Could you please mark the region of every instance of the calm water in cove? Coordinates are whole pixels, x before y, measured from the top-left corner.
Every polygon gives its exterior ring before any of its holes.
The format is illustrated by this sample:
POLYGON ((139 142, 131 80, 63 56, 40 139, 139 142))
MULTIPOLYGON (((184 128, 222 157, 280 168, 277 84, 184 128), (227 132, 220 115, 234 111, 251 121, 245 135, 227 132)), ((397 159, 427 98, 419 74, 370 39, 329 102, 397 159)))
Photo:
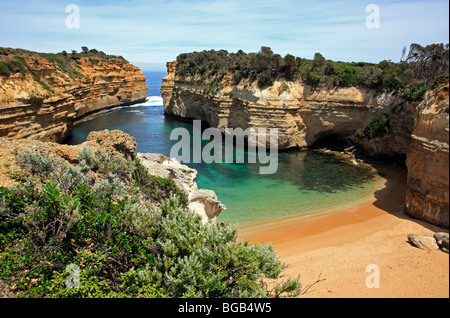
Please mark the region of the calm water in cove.
MULTIPOLYGON (((213 189, 228 209, 221 213, 220 220, 240 223, 311 211, 349 202, 359 199, 373 191, 375 176, 366 168, 345 164, 333 157, 312 151, 292 151, 279 154, 278 172, 272 175, 259 175, 259 164, 229 164, 225 163, 199 164, 187 164, 198 171, 197 181, 199 188, 213 189)), ((106 129, 117 129, 136 137, 139 152, 161 153, 169 157, 171 148, 177 141, 170 141, 170 133, 174 128, 183 127, 192 131, 192 124, 171 119, 165 117, 159 90, 162 78, 166 73, 147 72, 143 74, 147 77, 148 93, 149 98, 145 104, 128 107, 118 108, 108 113, 81 123, 75 127, 67 141, 68 145, 82 143, 91 131, 106 129)))

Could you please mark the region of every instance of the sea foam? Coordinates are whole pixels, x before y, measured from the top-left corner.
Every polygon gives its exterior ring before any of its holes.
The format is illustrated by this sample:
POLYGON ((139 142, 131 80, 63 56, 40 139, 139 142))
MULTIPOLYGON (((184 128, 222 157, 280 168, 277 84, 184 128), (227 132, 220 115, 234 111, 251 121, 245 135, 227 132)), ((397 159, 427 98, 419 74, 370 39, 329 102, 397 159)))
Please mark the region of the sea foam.
POLYGON ((146 100, 146 102, 139 104, 134 105, 134 106, 139 107, 145 106, 149 107, 156 106, 163 106, 163 101, 162 97, 158 96, 148 96, 146 100))

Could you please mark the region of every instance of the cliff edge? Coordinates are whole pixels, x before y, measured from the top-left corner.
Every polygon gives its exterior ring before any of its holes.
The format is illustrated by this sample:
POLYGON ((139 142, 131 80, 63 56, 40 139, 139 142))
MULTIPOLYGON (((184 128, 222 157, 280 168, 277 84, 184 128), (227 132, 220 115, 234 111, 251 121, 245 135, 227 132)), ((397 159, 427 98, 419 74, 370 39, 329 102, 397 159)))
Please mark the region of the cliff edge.
POLYGON ((447 78, 439 88, 429 91, 424 100, 418 107, 411 143, 408 152, 406 164, 408 168, 406 203, 405 209, 407 213, 415 217, 449 229, 449 83, 447 78))
POLYGON ((10 49, 0 48, 0 137, 25 138, 47 141, 61 142, 70 131, 74 121, 92 113, 116 106, 128 105, 145 101, 147 94, 147 88, 144 75, 139 68, 131 64, 122 57, 110 56, 96 50, 72 55, 65 53, 51 54, 37 53, 19 49, 10 49))
MULTIPOLYGON (((300 78, 290 81, 280 76, 268 84, 261 85, 261 81, 251 77, 234 79, 238 71, 215 73, 211 70, 212 76, 203 76, 209 70, 202 68, 202 61, 195 70, 195 58, 201 58, 203 54, 192 54, 194 61, 185 62, 181 68, 178 61, 167 63, 168 74, 163 80, 161 91, 164 103, 164 110, 167 115, 190 119, 199 119, 224 132, 226 128, 279 128, 279 149, 313 147, 328 139, 328 144, 342 140, 351 143, 370 157, 406 164, 408 171, 408 189, 405 206, 406 212, 415 217, 443 227, 449 228, 449 163, 449 114, 448 75, 441 76, 438 81, 422 82, 412 82, 401 89, 378 89, 369 86, 355 85, 346 87, 329 85, 325 82, 314 85, 300 78)), ((183 54, 181 60, 187 58, 183 54)))
POLYGON ((380 92, 375 89, 364 87, 330 87, 325 85, 313 86, 301 80, 293 81, 279 80, 267 87, 261 89, 256 81, 242 80, 235 85, 225 79, 225 84, 213 92, 208 92, 209 82, 199 83, 197 78, 180 78, 176 73, 177 61, 167 63, 168 74, 163 80, 161 88, 165 114, 182 118, 199 119, 224 132, 226 128, 278 128, 279 149, 309 147, 335 137, 355 143, 375 157, 386 157, 404 160, 409 146, 414 120, 415 108, 418 103, 405 101, 392 93, 380 92), (370 139, 361 132, 372 122, 376 122, 384 116, 389 117, 389 128, 379 136, 370 139))

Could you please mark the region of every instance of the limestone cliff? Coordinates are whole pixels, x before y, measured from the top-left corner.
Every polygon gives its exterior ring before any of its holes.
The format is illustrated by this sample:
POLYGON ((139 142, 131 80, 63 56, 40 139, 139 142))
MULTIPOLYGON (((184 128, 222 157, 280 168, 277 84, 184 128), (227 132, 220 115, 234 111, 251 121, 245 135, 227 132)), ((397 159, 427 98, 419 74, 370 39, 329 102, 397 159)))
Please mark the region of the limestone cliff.
POLYGON ((0 136, 6 136, 16 138, 26 138, 60 142, 67 136, 74 121, 88 114, 112 107, 145 101, 147 94, 147 89, 145 79, 140 69, 122 58, 103 55, 95 56, 81 53, 73 58, 64 54, 41 54, 23 50, 3 49, 0 55, 0 63, 2 67, 0 74, 0 136))
POLYGON ((335 135, 351 141, 370 156, 389 160, 395 159, 408 165, 408 190, 406 198, 406 210, 409 214, 434 224, 449 228, 449 143, 449 106, 448 83, 437 91, 429 92, 423 102, 410 102, 397 95, 360 87, 350 87, 330 88, 324 85, 313 87, 301 81, 277 81, 271 86, 261 90, 255 82, 242 81, 237 85, 225 85, 211 92, 205 88, 211 84, 192 77, 181 80, 176 74, 177 62, 168 63, 168 76, 164 78, 161 89, 166 114, 186 118, 202 119, 212 126, 221 129, 240 127, 244 129, 251 127, 279 128, 279 149, 311 146, 323 139, 335 135), (382 132, 371 137, 365 136, 364 131, 373 126, 382 132))
POLYGON ((226 209, 225 205, 219 201, 215 192, 207 189, 199 189, 196 180, 198 171, 180 163, 174 158, 167 157, 160 154, 148 153, 137 153, 136 157, 140 160, 142 165, 147 168, 150 174, 160 177, 172 179, 179 189, 187 195, 189 203, 189 208, 202 217, 203 222, 207 222, 209 220, 216 220, 220 213, 226 209))
MULTIPOLYGON (((391 147, 386 147, 386 142, 381 143, 380 152, 389 151, 391 156, 404 155, 409 145, 414 117, 414 106, 398 99, 394 94, 376 92, 375 89, 351 87, 330 88, 325 86, 313 87, 300 81, 277 81, 268 88, 260 89, 256 82, 242 81, 237 85, 224 86, 213 93, 205 93, 208 83, 198 84, 197 79, 181 80, 176 76, 176 62, 168 63, 168 75, 163 80, 161 90, 166 114, 186 118, 200 119, 223 131, 227 128, 235 128, 262 127, 279 129, 279 148, 283 149, 310 146, 324 138, 334 135, 346 137, 354 136, 358 130, 363 129, 368 123, 384 114, 392 114, 394 109, 400 110, 391 118, 393 130, 398 130, 395 139, 389 138, 391 147)), ((379 147, 379 141, 374 141, 372 147, 379 147)), ((367 141, 359 139, 360 143, 366 145, 367 141)))
POLYGON ((408 168, 408 183, 406 199, 406 212, 415 217, 449 229, 449 85, 447 80, 442 87, 428 92, 424 100, 417 109, 417 115, 406 163, 408 168))

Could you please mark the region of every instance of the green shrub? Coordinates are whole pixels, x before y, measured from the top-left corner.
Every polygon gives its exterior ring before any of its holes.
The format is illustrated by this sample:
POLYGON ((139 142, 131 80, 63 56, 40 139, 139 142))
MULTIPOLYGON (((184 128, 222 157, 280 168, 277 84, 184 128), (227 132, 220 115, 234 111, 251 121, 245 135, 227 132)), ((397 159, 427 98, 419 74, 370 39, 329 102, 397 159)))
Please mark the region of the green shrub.
POLYGON ((109 194, 116 195, 122 195, 126 193, 128 189, 125 183, 116 176, 118 175, 113 174, 109 174, 106 176, 107 177, 102 179, 94 185, 93 189, 96 194, 99 195, 105 195, 109 193, 109 194))
POLYGON ((20 72, 23 76, 25 73, 25 69, 21 62, 20 62, 16 60, 10 60, 8 61, 4 61, 0 62, 0 76, 8 76, 12 74, 20 72))
POLYGON ((3 62, 0 62, 0 76, 9 76, 11 73, 7 64, 3 62))
POLYGON ((410 102, 420 101, 424 99, 425 95, 429 88, 424 82, 419 82, 417 83, 413 83, 406 88, 401 95, 401 97, 410 102))
POLYGON ((20 171, 16 171, 8 172, 7 175, 8 177, 16 181, 21 182, 26 182, 31 176, 28 172, 22 171, 18 170, 20 171))
POLYGON ((71 193, 76 187, 84 182, 85 182, 85 175, 80 167, 76 166, 67 166, 69 167, 65 167, 64 171, 60 173, 59 182, 59 184, 63 192, 67 194, 71 193))
POLYGON ((384 114, 379 118, 375 120, 369 122, 362 132, 363 136, 368 137, 366 138, 371 139, 377 137, 381 137, 383 136, 390 131, 390 117, 388 114, 384 114))
MULTIPOLYGON (((30 178, 13 187, 8 188, 0 187, 0 278, 13 285, 17 297, 246 297, 295 296, 301 292, 300 278, 290 279, 269 291, 262 278, 277 279, 285 266, 279 259, 270 245, 258 245, 238 241, 236 227, 221 223, 203 223, 201 217, 188 209, 186 198, 172 181, 150 176, 137 159, 130 162, 132 178, 136 192, 129 189, 126 196, 120 196, 113 186, 103 187, 103 191, 98 191, 95 186, 108 179, 104 178, 93 186, 86 182, 86 175, 95 172, 77 167, 68 167, 60 163, 53 170, 47 168, 45 184, 30 178), (161 203, 150 209, 140 200, 143 196, 161 203), (78 279, 68 282, 75 268, 78 279), (74 180, 71 184, 68 180, 72 175, 74 180), (67 283, 76 282, 75 286, 67 283)), ((17 157, 31 170, 43 166, 48 166, 40 154, 22 152, 17 157)), ((94 157, 103 156, 85 149, 79 152, 85 166, 96 168, 99 174, 104 165, 95 163, 94 157)), ((126 184, 127 179, 108 173, 108 177, 126 184)))
POLYGON ((349 65, 343 64, 336 69, 336 77, 340 86, 346 87, 359 85, 358 84, 357 76, 358 70, 354 67, 349 65))
POLYGON ((139 159, 135 158, 134 163, 133 179, 137 187, 139 187, 140 191, 145 198, 161 203, 163 200, 167 199, 169 194, 172 193, 178 196, 181 204, 186 207, 188 202, 187 196, 174 184, 173 180, 150 175, 147 169, 140 163, 139 159))
POLYGON ((321 77, 318 73, 313 71, 308 73, 306 81, 309 85, 314 86, 318 86, 321 82, 321 77))
POLYGON ((268 71, 264 71, 259 75, 258 80, 258 82, 257 83, 259 88, 264 89, 262 88, 268 87, 273 85, 275 80, 274 76, 269 72, 268 71))
MULTIPOLYGON (((109 195, 97 196, 86 186, 79 186, 70 197, 63 197, 55 184, 48 183, 36 200, 41 213, 35 213, 33 218, 26 221, 28 234, 6 251, 2 249, 0 266, 4 277, 14 277, 19 296, 26 297, 241 297, 266 297, 270 295, 260 277, 277 278, 284 267, 271 246, 255 245, 245 242, 237 243, 236 230, 226 225, 216 224, 203 224, 200 217, 181 205, 174 195, 162 203, 162 207, 150 210, 139 204, 124 200, 114 203, 109 195), (68 289, 65 283, 68 274, 65 270, 71 263, 80 268, 80 288, 68 289), (15 258, 20 248, 23 257, 15 258), (39 228, 47 229, 43 234, 39 228)), ((17 225, 9 224, 8 232, 24 224, 23 214, 27 212, 23 208, 15 214, 17 225)), ((286 290, 297 294, 301 287, 297 279, 290 281, 286 290)), ((2 187, 2 195, 10 193, 2 187)))
POLYGON ((371 88, 377 88, 381 86, 383 80, 382 77, 382 71, 378 66, 368 64, 370 65, 364 65, 361 69, 357 76, 358 85, 371 88))
POLYGON ((18 152, 17 158, 18 162, 30 172, 39 176, 39 177, 44 178, 50 174, 55 168, 58 163, 57 160, 45 157, 41 154, 39 150, 37 152, 33 152, 27 150, 18 152))
POLYGON ((78 153, 77 160, 78 160, 82 170, 83 171, 85 172, 89 170, 97 171, 98 170, 101 163, 101 157, 94 154, 94 152, 91 148, 85 147, 83 147, 78 153))
MULTIPOLYGON (((257 82, 259 88, 264 88, 273 84, 276 80, 281 79, 290 81, 300 79, 313 86, 325 84, 331 87, 339 87, 362 86, 379 90, 384 90, 400 94, 406 86, 424 77, 429 81, 434 80, 435 75, 448 74, 448 46, 441 48, 440 60, 436 62, 441 66, 435 70, 424 71, 413 62, 408 63, 404 61, 397 63, 385 60, 377 64, 362 62, 335 62, 325 59, 320 53, 316 53, 313 59, 304 59, 287 54, 284 58, 274 52, 268 47, 262 47, 259 53, 246 53, 240 50, 236 53, 230 53, 224 50, 218 51, 213 50, 180 54, 177 58, 176 74, 183 80, 189 79, 203 83, 210 83, 207 90, 208 95, 226 84, 237 85, 244 79, 257 82), (230 75, 231 83, 223 83, 225 78, 220 75, 224 72, 230 75)), ((421 48, 432 54, 434 45, 421 48)), ((421 95, 418 91, 418 95, 411 96, 407 94, 406 98, 417 99, 421 95)))
POLYGON ((61 54, 56 54, 51 56, 51 60, 56 63, 57 66, 60 70, 62 72, 69 75, 72 78, 77 78, 81 77, 81 74, 74 69, 73 60, 68 56, 63 54, 63 53, 61 54))
POLYGON ((22 56, 14 56, 18 63, 21 63, 26 70, 32 75, 35 81, 40 82, 41 80, 40 76, 33 70, 22 56))

